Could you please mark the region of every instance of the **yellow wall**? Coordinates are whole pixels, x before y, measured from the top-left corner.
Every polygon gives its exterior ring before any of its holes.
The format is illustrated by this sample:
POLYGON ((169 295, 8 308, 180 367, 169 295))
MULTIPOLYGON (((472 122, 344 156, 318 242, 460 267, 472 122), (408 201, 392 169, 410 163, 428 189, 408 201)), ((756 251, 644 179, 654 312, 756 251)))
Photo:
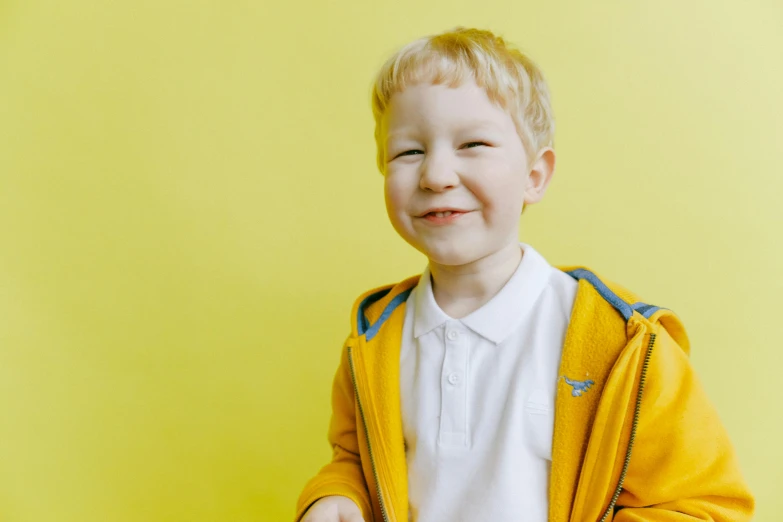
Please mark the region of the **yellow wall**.
POLYGON ((331 3, 179 1, 82 2, 6 0, 0 4, 0 519, 7 522, 274 521, 290 519, 300 486, 330 455, 325 438, 331 381, 354 297, 363 290, 419 272, 425 260, 396 237, 384 214, 381 177, 375 170, 368 90, 372 75, 389 52, 415 37, 461 24, 492 28, 522 46, 541 64, 551 83, 557 119, 558 172, 545 201, 524 214, 522 237, 556 264, 584 264, 682 316, 692 338, 694 363, 730 432, 759 503, 757 521, 779 520, 783 479, 779 317, 783 168, 783 5, 778 1, 716 1, 480 2, 460 0, 331 3))

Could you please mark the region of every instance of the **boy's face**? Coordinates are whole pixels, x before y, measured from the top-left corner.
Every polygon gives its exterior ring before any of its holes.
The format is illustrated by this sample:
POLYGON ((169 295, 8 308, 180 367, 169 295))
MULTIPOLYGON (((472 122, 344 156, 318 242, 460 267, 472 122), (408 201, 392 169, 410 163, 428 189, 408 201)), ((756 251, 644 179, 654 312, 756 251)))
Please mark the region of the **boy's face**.
POLYGON ((518 244, 518 228, 523 201, 534 202, 544 195, 541 187, 526 192, 529 182, 528 158, 511 116, 491 101, 484 90, 471 81, 456 88, 425 83, 415 85, 393 95, 383 120, 386 144, 385 196, 388 215, 394 228, 405 240, 435 263, 452 266, 468 264, 518 244), (436 210, 453 210, 452 215, 432 213, 436 210))

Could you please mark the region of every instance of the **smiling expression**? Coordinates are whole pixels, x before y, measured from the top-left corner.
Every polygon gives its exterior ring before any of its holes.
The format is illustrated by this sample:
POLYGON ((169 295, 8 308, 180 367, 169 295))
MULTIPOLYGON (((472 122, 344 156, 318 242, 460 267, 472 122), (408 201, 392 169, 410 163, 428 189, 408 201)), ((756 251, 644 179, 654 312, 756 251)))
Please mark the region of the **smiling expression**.
POLYGON ((457 87, 424 83, 413 85, 393 95, 383 119, 385 143, 385 197, 388 215, 395 230, 410 244, 434 262, 444 265, 464 265, 491 255, 518 242, 519 220, 523 202, 534 203, 543 196, 543 189, 529 191, 530 163, 511 116, 488 98, 484 90, 470 80, 457 87))

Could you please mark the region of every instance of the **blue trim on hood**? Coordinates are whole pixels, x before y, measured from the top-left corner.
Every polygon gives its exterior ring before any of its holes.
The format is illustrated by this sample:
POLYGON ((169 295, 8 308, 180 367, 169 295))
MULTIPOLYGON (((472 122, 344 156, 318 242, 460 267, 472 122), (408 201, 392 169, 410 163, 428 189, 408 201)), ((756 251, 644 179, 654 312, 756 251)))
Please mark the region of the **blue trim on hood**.
POLYGON ((615 307, 627 321, 631 318, 635 310, 648 319, 657 311, 662 308, 641 302, 629 304, 612 291, 592 272, 581 268, 566 272, 570 276, 577 280, 585 279, 592 284, 603 298, 615 307))
POLYGON ((604 299, 615 307, 627 322, 633 314, 633 310, 631 306, 613 292, 593 273, 585 269, 575 269, 566 273, 577 280, 585 279, 592 284, 604 299))
POLYGON ((369 327, 369 322, 364 313, 364 310, 371 305, 384 297, 391 291, 391 287, 377 292, 366 297, 359 305, 357 313, 357 324, 358 334, 361 335, 365 333, 369 327))
POLYGON ((357 321, 359 335, 365 335, 367 341, 370 341, 378 332, 383 324, 398 306, 405 302, 414 288, 410 288, 402 292, 393 298, 387 305, 376 322, 371 325, 364 312, 367 307, 386 296, 392 290, 389 288, 372 294, 364 299, 359 305, 357 321))
MULTIPOLYGON (((639 313, 648 319, 657 311, 664 308, 641 302, 630 304, 621 298, 611 290, 591 271, 579 268, 565 273, 577 280, 585 279, 593 285, 602 297, 614 307, 628 321, 635 311, 639 313)), ((392 288, 383 289, 366 297, 358 306, 357 319, 358 335, 365 335, 368 342, 375 337, 384 323, 399 305, 405 302, 415 286, 398 294, 388 303, 375 323, 371 325, 364 311, 370 306, 388 295, 392 288)))
POLYGON ((661 309, 666 309, 641 302, 638 302, 631 305, 632 309, 636 310, 646 318, 648 319, 656 312, 661 309))

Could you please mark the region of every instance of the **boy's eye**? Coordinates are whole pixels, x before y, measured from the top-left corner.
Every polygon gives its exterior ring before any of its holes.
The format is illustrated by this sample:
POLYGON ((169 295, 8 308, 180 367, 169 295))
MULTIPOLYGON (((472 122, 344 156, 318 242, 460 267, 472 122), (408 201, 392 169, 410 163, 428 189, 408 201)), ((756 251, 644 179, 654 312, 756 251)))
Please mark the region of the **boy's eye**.
POLYGON ((407 156, 416 154, 423 153, 423 151, 419 150, 409 150, 401 153, 396 156, 397 157, 407 156))
MULTIPOLYGON (((423 150, 416 149, 413 149, 402 152, 395 156, 395 158, 420 154, 424 154, 423 150)), ((474 142, 469 142, 463 145, 461 148, 473 148, 483 146, 490 146, 487 142, 476 141, 474 142)))

